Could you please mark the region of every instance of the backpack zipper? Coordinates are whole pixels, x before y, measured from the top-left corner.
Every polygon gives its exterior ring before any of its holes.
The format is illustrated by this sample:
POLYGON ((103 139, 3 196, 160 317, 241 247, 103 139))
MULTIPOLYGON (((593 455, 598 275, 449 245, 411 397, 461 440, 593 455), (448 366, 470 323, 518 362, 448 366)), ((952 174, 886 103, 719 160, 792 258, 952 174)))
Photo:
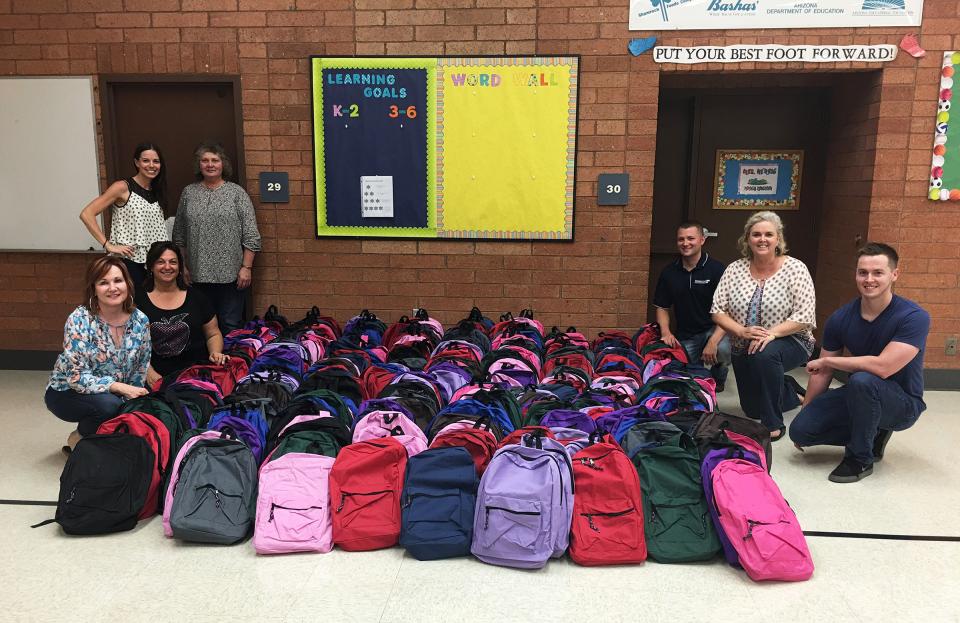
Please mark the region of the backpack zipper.
POLYGON ((764 522, 755 520, 747 519, 748 529, 747 533, 741 538, 745 541, 753 536, 753 531, 754 527, 758 526, 775 525, 782 523, 790 523, 789 521, 781 520, 774 522, 764 522))
POLYGON ((594 524, 593 517, 597 516, 604 517, 619 517, 630 513, 635 512, 635 507, 630 507, 632 508, 623 511, 610 513, 581 513, 581 515, 587 518, 589 527, 596 532, 600 532, 600 529, 594 524))
POLYGON ((339 505, 335 512, 338 513, 341 511, 344 506, 346 498, 349 496, 368 496, 377 495, 385 493, 393 493, 393 490, 382 490, 382 491, 350 493, 351 492, 341 492, 341 497, 339 505))
POLYGON ((306 511, 314 509, 322 509, 322 506, 310 506, 305 508, 301 508, 291 507, 271 503, 271 507, 269 515, 268 522, 273 522, 274 518, 274 509, 279 508, 287 510, 298 511, 306 511))
POLYGON ((497 506, 485 506, 485 516, 484 529, 489 529, 489 515, 491 510, 498 510, 517 515, 538 516, 542 513, 538 511, 519 511, 497 506))

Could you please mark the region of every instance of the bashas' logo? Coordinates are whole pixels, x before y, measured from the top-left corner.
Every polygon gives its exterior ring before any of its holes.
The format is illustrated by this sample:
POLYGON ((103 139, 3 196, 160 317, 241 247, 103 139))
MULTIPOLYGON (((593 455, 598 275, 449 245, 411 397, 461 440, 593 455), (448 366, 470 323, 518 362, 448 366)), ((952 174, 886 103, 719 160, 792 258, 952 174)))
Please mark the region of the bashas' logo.
POLYGON ((664 22, 669 22, 669 18, 668 11, 669 6, 678 4, 680 0, 650 0, 651 4, 654 8, 659 8, 661 13, 662 18, 664 22))
POLYGON ((755 11, 757 6, 757 1, 752 2, 741 0, 711 0, 707 8, 707 12, 738 12, 755 11))
POLYGON ((864 0, 862 10, 897 10, 895 9, 905 10, 905 0, 864 0))

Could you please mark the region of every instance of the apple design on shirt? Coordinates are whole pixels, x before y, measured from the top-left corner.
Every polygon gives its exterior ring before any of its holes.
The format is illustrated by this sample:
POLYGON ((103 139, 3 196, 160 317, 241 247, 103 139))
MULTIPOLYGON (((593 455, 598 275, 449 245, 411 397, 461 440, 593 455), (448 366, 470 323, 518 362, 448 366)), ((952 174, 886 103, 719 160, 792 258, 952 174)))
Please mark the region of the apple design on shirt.
POLYGON ((183 320, 190 314, 182 313, 169 318, 164 317, 150 324, 154 352, 163 357, 171 357, 179 355, 183 352, 189 342, 190 334, 189 325, 183 320))

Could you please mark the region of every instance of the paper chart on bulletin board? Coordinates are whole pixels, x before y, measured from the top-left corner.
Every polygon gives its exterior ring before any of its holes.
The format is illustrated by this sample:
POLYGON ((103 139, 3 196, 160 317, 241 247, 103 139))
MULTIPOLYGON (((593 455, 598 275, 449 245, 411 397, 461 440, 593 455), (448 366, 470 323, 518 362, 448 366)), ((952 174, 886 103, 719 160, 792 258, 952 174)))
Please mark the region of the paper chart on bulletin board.
POLYGON ((576 144, 578 57, 406 58, 344 58, 312 57, 315 168, 317 192, 317 236, 348 236, 536 240, 570 240, 573 236, 574 182, 576 144), (373 203, 390 193, 392 217, 373 203), (361 179, 378 179, 380 190, 361 184, 361 179))

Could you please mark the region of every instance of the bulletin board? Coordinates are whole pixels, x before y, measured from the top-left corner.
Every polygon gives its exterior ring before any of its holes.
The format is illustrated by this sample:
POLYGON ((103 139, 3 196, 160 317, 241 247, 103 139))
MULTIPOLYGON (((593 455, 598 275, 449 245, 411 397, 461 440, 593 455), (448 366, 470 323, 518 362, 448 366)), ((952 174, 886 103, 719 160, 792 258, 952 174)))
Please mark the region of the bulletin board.
POLYGON ((403 58, 311 57, 316 193, 316 235, 334 236, 541 240, 572 240, 573 224, 579 57, 474 57, 403 58))
POLYGON ((956 138, 959 133, 956 129, 949 129, 956 124, 951 121, 951 115, 957 116, 960 112, 952 110, 955 74, 955 70, 960 64, 960 51, 947 51, 943 53, 938 88, 938 97, 933 150, 928 191, 928 199, 940 201, 960 201, 960 139, 956 138))

